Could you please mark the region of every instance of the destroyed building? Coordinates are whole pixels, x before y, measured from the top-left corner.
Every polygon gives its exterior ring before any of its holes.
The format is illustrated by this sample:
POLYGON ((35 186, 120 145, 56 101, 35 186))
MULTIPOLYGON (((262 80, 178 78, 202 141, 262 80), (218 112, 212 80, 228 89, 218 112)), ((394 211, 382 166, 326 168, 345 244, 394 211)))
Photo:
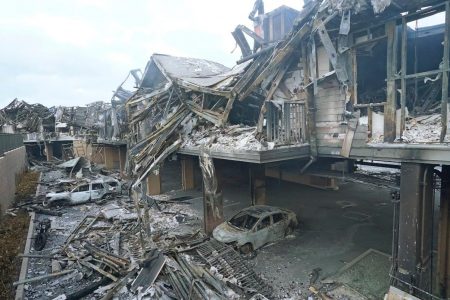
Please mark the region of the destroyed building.
POLYGON ((112 169, 124 169, 126 150, 125 134, 127 133, 128 121, 124 103, 133 93, 123 87, 131 74, 134 79, 134 85, 138 84, 140 80, 140 70, 132 70, 126 78, 114 92, 110 103, 99 101, 90 103, 85 106, 60 106, 48 108, 40 104, 30 104, 16 99, 0 111, 0 126, 2 133, 22 133, 29 157, 33 159, 40 159, 44 158, 48 160, 57 159, 64 160, 82 156, 86 157, 95 162, 106 166, 112 169))
MULTIPOLYGON (((405 189, 413 167, 418 189, 422 191, 421 180, 430 180, 428 168, 448 164, 448 84, 449 22, 433 27, 413 27, 415 21, 440 13, 449 14, 448 1, 375 1, 308 1, 297 17, 289 34, 274 44, 264 42, 265 38, 240 26, 233 34, 243 52, 243 58, 231 69, 206 60, 154 54, 148 63, 138 90, 127 102, 130 124, 129 172, 136 178, 133 186, 141 193, 146 189, 149 194, 160 193, 161 165, 176 152, 181 158, 182 186, 190 186, 185 174, 193 174, 187 161, 198 156, 205 176, 204 164, 213 164, 212 159, 245 162, 249 164, 252 204, 266 204, 266 177, 272 177, 335 189, 335 178, 339 178, 339 172, 351 174, 355 160, 377 160, 402 163, 398 219, 406 221, 418 208, 407 211, 413 205, 431 205, 429 191, 423 190, 423 195, 414 196, 405 189), (241 42, 243 32, 252 37, 257 45, 254 50, 241 42)), ((425 227, 412 238, 408 227, 401 220, 394 229, 394 258, 392 283, 421 297, 433 293, 431 282, 440 281, 441 286, 449 286, 445 275, 431 272, 432 264, 445 263, 447 255, 443 247, 434 262, 427 260, 425 252, 411 253, 409 243, 417 244, 421 235, 429 235, 431 214, 426 214, 416 220, 425 227), (416 271, 414 261, 421 261, 422 271, 416 271)), ((209 195, 204 182, 215 178, 203 177, 205 209, 205 231, 209 231, 222 221, 220 191, 215 182, 213 195, 209 195)), ((435 245, 428 240, 420 240, 421 247, 430 253, 435 245)), ((445 224, 441 224, 441 242, 445 244, 445 224)), ((445 172, 438 171, 444 183, 445 172)))
MULTIPOLYGON (((118 294, 134 297, 211 298, 380 299, 387 293, 386 299, 447 299, 450 295, 450 168, 448 84, 450 41, 450 1, 425 0, 340 0, 306 1, 302 11, 283 7, 265 14, 262 1, 258 0, 250 16, 255 30, 239 25, 232 34, 242 52, 242 57, 233 68, 204 59, 152 54, 141 77, 132 71, 136 89, 130 92, 121 84, 114 93, 110 115, 100 107, 93 110, 99 115, 91 121, 106 140, 74 145, 74 152, 97 163, 95 153, 102 157, 115 157, 109 165, 128 173, 129 194, 115 197, 112 202, 89 204, 84 208, 62 209, 63 214, 78 221, 68 224, 61 218, 53 220, 63 229, 64 239, 57 241, 58 251, 50 255, 52 259, 66 259, 73 264, 53 274, 62 277, 61 283, 38 287, 39 277, 20 280, 17 284, 27 296, 48 292, 53 296, 76 297, 80 294, 65 292, 63 287, 76 277, 81 292, 108 298, 118 294), (224 244, 208 237, 217 226, 236 213, 238 208, 268 204, 296 210, 300 224, 294 236, 286 232, 284 241, 254 250, 251 245, 224 244), (414 22, 438 14, 446 15, 444 24, 430 27, 417 26, 414 22), (242 247, 250 252, 255 262, 251 268, 244 260, 242 247), (119 146, 118 155, 100 149, 119 146), (252 48, 245 35, 255 40, 252 48), (299 183, 316 189, 298 188, 299 183)), ((42 189, 52 187, 54 179, 47 172, 42 189)), ((276 225, 275 216, 269 216, 268 225, 276 225)), ((32 265, 33 275, 39 274, 40 266, 32 265)))

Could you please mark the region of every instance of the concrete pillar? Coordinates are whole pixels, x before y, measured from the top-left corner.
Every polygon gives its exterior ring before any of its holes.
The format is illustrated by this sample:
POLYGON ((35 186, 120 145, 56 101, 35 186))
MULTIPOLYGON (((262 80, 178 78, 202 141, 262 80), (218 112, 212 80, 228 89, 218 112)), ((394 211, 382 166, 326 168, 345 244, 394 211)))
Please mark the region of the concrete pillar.
MULTIPOLYGON (((433 188, 432 184, 433 174, 433 167, 428 165, 412 163, 402 163, 401 168, 400 201, 398 243, 397 272, 396 277, 408 284, 402 288, 418 292, 410 287, 413 286, 431 293, 432 242, 433 188)), ((398 283, 401 287, 402 283, 398 283)))
POLYGON ((53 144, 46 142, 45 143, 45 149, 46 157, 47 161, 51 161, 53 158, 53 144))
POLYGON ((250 179, 251 199, 251 205, 267 205, 266 194, 266 187, 265 164, 251 164, 249 169, 250 171, 250 179))
POLYGON ((194 160, 192 156, 185 156, 181 157, 182 189, 185 191, 191 190, 195 188, 194 167, 194 160))
POLYGON ((200 167, 202 171, 203 185, 203 195, 204 217, 204 229, 206 234, 211 234, 215 227, 224 221, 223 210, 222 180, 219 172, 216 172, 213 159, 205 153, 199 155, 200 167))
POLYGON ((437 264, 438 278, 438 290, 441 298, 445 299, 450 298, 450 166, 442 166, 441 185, 440 209, 439 222, 438 245, 438 260, 437 264))
POLYGON ((147 178, 147 194, 150 195, 157 195, 161 194, 162 189, 161 186, 161 179, 160 172, 159 168, 157 171, 151 172, 150 173, 147 178))

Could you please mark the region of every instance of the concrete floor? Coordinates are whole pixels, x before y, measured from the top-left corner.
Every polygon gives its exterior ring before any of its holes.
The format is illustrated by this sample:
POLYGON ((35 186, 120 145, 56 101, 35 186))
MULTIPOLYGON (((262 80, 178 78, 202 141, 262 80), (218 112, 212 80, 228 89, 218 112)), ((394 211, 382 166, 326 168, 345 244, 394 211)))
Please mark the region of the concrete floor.
MULTIPOLYGON (((391 250, 393 208, 391 201, 389 190, 361 184, 343 182, 339 184, 339 190, 335 191, 318 189, 268 178, 266 191, 268 204, 293 210, 297 214, 300 225, 293 235, 275 244, 268 245, 257 251, 257 257, 249 261, 254 267, 274 288, 276 298, 292 297, 296 299, 303 299, 308 296, 309 274, 316 268, 321 268, 320 278, 328 277, 336 272, 359 255, 371 248, 390 254, 391 250)), ((241 209, 250 205, 250 193, 246 165, 232 162, 221 162, 217 167, 223 175, 224 212, 226 219, 241 209)), ((177 163, 173 163, 163 169, 163 186, 177 191, 181 186, 181 180, 177 180, 180 170, 177 163)), ((192 207, 202 215, 202 206, 201 189, 187 193, 193 196, 192 207)))

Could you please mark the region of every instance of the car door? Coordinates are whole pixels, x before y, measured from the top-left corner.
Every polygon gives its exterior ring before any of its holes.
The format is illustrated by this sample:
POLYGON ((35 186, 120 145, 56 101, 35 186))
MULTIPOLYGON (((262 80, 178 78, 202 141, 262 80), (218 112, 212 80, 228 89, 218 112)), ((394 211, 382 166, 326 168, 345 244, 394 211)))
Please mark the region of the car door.
POLYGON ((104 194, 104 190, 105 188, 103 184, 101 183, 93 183, 92 186, 91 195, 91 199, 94 200, 101 199, 104 194))
POLYGON ((270 238, 272 242, 283 238, 285 234, 286 229, 286 225, 287 219, 283 213, 276 213, 272 215, 272 223, 273 221, 271 232, 270 230, 271 236, 270 238))
POLYGON ((84 184, 86 185, 81 185, 74 189, 71 193, 71 203, 76 204, 81 203, 88 202, 90 198, 90 191, 89 184, 84 184))
POLYGON ((271 216, 267 216, 262 218, 261 218, 257 224, 255 226, 253 234, 253 248, 256 249, 260 248, 260 247, 269 242, 270 242, 270 230, 272 219, 271 221, 271 216))

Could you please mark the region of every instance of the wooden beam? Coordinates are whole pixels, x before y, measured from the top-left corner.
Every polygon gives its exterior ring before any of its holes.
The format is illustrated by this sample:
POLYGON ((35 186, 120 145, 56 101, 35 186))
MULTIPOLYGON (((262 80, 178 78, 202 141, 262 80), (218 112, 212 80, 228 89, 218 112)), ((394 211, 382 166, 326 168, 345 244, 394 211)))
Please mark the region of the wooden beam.
POLYGON ((393 142, 396 137, 396 128, 395 124, 396 118, 396 83, 394 77, 397 70, 397 51, 398 39, 396 29, 396 25, 395 21, 391 21, 386 24, 386 33, 388 38, 387 47, 387 103, 385 107, 384 116, 384 142, 393 142))
MULTIPOLYGON (((314 157, 316 157, 318 152, 317 145, 316 133, 315 110, 315 101, 313 93, 310 88, 306 88, 305 87, 306 99, 305 105, 306 113, 306 125, 307 129, 306 134, 306 139, 309 141, 311 154, 314 157)), ((305 45, 303 45, 302 50, 302 60, 304 75, 303 82, 304 80, 304 86, 306 87, 310 84, 310 80, 311 72, 313 71, 313 74, 316 74, 316 63, 313 64, 308 52, 308 47, 305 45), (309 68, 314 68, 312 70, 309 68)), ((312 79, 316 81, 316 78, 312 79)))
POLYGON ((448 84, 449 76, 448 72, 449 66, 449 55, 450 47, 449 43, 450 25, 450 3, 446 1, 446 17, 444 41, 443 67, 444 72, 442 78, 442 93, 441 112, 442 118, 441 116, 442 127, 441 131, 440 142, 443 142, 447 133, 448 128, 448 116, 449 112, 448 111, 449 107, 448 100, 448 84))
POLYGON ((275 93, 284 76, 290 65, 290 62, 289 62, 283 66, 278 72, 276 76, 272 82, 271 88, 269 90, 267 95, 266 100, 273 100, 273 96, 275 93))
POLYGON ((352 79, 353 81, 351 89, 352 93, 351 95, 352 99, 352 102, 355 106, 358 102, 358 81, 357 62, 357 51, 355 48, 351 50, 352 62, 352 79))
POLYGON ((404 76, 408 75, 407 74, 407 29, 408 27, 406 22, 406 18, 402 18, 402 27, 401 60, 401 72, 402 76, 401 83, 401 105, 400 128, 399 137, 401 138, 405 129, 406 109, 406 80, 404 76))
POLYGON ((223 208, 222 182, 220 174, 216 170, 213 159, 206 152, 202 151, 199 156, 200 167, 202 171, 203 183, 203 187, 204 225, 205 234, 211 234, 215 227, 224 221, 223 208))
POLYGON ((243 99, 249 95, 258 85, 281 65, 285 63, 287 59, 291 57, 291 55, 296 49, 301 40, 310 30, 310 25, 305 24, 284 46, 283 48, 275 50, 275 55, 268 65, 266 67, 258 76, 245 92, 240 97, 240 99, 243 99))
POLYGON ((353 141, 355 134, 359 121, 360 112, 358 111, 356 114, 355 118, 352 119, 348 121, 348 125, 346 134, 343 143, 340 153, 341 156, 349 158, 351 150, 353 141))
POLYGON ((223 127, 227 122, 229 117, 229 115, 232 109, 234 101, 235 101, 235 96, 230 96, 228 99, 225 109, 222 115, 221 121, 220 122, 223 127))
POLYGON ((194 167, 194 158, 191 156, 182 156, 181 159, 182 187, 184 191, 186 191, 191 190, 195 188, 194 167))

